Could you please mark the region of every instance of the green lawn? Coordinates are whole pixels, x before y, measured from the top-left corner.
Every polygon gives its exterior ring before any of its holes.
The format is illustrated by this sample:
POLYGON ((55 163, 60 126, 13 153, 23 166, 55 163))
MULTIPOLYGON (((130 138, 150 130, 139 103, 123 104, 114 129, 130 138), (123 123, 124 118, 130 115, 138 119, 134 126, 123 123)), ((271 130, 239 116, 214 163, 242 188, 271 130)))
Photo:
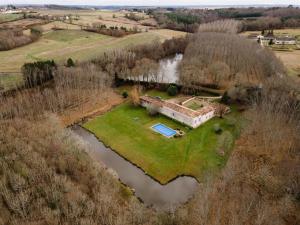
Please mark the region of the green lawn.
POLYGON ((146 110, 141 107, 133 107, 128 103, 124 103, 111 111, 90 121, 83 125, 84 127, 92 132, 107 145, 132 162, 140 167, 147 173, 162 183, 166 183, 179 175, 189 175, 194 176, 200 180, 204 172, 211 171, 216 171, 223 166, 226 162, 234 142, 233 141, 237 134, 237 130, 234 124, 236 120, 231 118, 234 114, 230 115, 227 119, 214 118, 196 129, 190 129, 180 124, 161 115, 154 117, 149 116, 146 110), (173 138, 169 139, 159 134, 152 131, 150 127, 158 123, 162 123, 172 128, 180 128, 186 132, 185 136, 181 138, 173 138), (224 131, 221 135, 215 134, 213 127, 217 122, 224 131), (224 157, 218 154, 221 147, 226 153, 224 157))

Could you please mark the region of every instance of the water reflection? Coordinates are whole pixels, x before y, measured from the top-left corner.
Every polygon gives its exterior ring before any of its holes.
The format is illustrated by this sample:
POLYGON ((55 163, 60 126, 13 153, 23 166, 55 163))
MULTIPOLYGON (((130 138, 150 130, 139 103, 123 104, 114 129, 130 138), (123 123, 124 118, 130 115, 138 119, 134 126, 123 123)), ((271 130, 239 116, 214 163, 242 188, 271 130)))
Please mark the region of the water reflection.
POLYGON ((172 58, 167 58, 160 61, 159 73, 158 74, 158 81, 162 83, 177 83, 179 77, 178 66, 181 61, 183 57, 183 54, 176 54, 176 56, 172 58))
POLYGON ((91 156, 105 164, 109 168, 111 168, 115 171, 122 182, 135 190, 136 196, 143 200, 144 204, 151 205, 159 209, 167 209, 171 207, 173 208, 185 202, 191 197, 198 187, 198 183, 194 178, 188 177, 180 177, 166 185, 162 185, 157 182, 143 173, 143 171, 124 159, 110 149, 105 147, 96 137, 81 127, 79 126, 75 126, 71 129, 88 144, 91 150, 91 156))

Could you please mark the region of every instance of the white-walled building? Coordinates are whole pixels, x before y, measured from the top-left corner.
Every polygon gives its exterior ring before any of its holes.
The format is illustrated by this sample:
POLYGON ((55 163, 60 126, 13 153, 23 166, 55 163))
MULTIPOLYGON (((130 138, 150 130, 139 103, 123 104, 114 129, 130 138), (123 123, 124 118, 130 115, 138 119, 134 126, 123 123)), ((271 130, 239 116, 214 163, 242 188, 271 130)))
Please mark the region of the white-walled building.
POLYGON ((296 43, 296 39, 292 37, 279 37, 275 39, 275 44, 278 45, 295 45, 296 43))
POLYGON ((160 113, 166 116, 184 124, 190 126, 188 127, 196 128, 198 127, 215 116, 217 112, 217 104, 215 103, 207 104, 199 109, 198 110, 194 110, 179 104, 177 104, 173 102, 160 99, 155 97, 147 96, 141 96, 140 99, 141 105, 146 108, 153 107, 160 113))

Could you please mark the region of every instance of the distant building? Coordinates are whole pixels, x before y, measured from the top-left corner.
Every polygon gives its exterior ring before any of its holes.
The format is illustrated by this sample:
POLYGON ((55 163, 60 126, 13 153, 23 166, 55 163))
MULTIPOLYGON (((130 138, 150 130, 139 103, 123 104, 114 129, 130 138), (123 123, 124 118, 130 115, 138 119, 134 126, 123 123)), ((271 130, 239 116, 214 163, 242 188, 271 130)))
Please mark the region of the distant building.
POLYGON ((294 45, 296 44, 296 40, 295 38, 286 36, 287 37, 276 37, 275 42, 276 45, 294 45))
MULTIPOLYGON (((261 45, 268 45, 272 44, 279 45, 293 45, 297 44, 297 40, 293 37, 287 36, 282 37, 278 36, 274 36, 273 33, 268 33, 268 34, 264 36, 262 35, 258 35, 256 38, 261 45)), ((255 34, 253 34, 248 36, 249 39, 253 39, 255 38, 255 34)))
MULTIPOLYGON (((140 99, 141 105, 146 108, 152 107, 156 108, 158 112, 166 116, 184 124, 190 127, 195 128, 199 127, 199 126, 217 115, 218 111, 218 107, 222 104, 206 102, 202 102, 203 106, 196 110, 186 107, 185 104, 189 101, 195 100, 195 98, 191 98, 182 104, 178 104, 174 102, 160 99, 160 98, 148 96, 141 96, 140 99)), ((226 112, 230 112, 229 107, 226 107, 226 112)))

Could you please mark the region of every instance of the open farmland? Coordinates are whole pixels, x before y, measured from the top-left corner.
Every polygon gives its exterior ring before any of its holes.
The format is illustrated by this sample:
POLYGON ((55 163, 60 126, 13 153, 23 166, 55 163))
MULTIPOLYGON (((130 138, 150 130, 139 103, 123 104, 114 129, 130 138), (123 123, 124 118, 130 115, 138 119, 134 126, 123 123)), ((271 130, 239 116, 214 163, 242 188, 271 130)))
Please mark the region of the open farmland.
POLYGON ((90 10, 39 10, 37 14, 44 15, 60 16, 67 15, 72 15, 73 18, 77 18, 72 20, 72 24, 85 25, 91 25, 95 23, 100 23, 104 24, 109 27, 110 26, 116 26, 121 27, 121 26, 125 27, 129 29, 135 27, 140 28, 138 29, 145 30, 149 27, 141 25, 144 21, 151 24, 156 25, 154 19, 149 18, 149 16, 143 13, 135 13, 139 16, 144 18, 144 20, 138 21, 134 21, 126 18, 125 15, 130 12, 124 11, 119 11, 97 10, 94 11, 90 10))
MULTIPOLYGON (((272 46, 271 48, 274 52, 277 57, 279 57, 287 69, 289 75, 295 79, 295 80, 299 81, 300 73, 300 49, 299 51, 300 43, 300 29, 276 29, 278 30, 274 30, 274 35, 277 36, 293 36, 297 39, 298 43, 297 45, 287 46, 288 45, 282 46, 272 46)), ((258 35, 262 32, 258 31, 248 31, 250 32, 246 32, 242 33, 243 36, 247 36, 251 34, 256 34, 258 35)))
POLYGON ((44 24, 47 22, 44 20, 38 19, 34 19, 26 18, 28 19, 24 19, 13 21, 0 24, 0 29, 15 29, 13 28, 25 29, 38 25, 44 24))
POLYGON ((2 23, 16 20, 21 18, 24 16, 21 14, 2 14, 1 12, 0 17, 0 23, 2 23))
POLYGON ((300 50, 297 50, 293 51, 276 51, 275 53, 282 61, 286 67, 288 71, 289 75, 295 78, 300 78, 300 50))
POLYGON ((164 40, 176 36, 184 35, 186 33, 180 32, 170 32, 162 30, 156 31, 152 31, 131 35, 121 38, 116 38, 109 36, 78 30, 59 30, 45 33, 40 40, 34 43, 8 51, 4 51, 0 52, 0 72, 18 72, 24 63, 39 60, 52 59, 63 62, 68 58, 71 57, 76 60, 87 60, 96 57, 100 54, 105 51, 127 47, 133 45, 151 42, 156 39, 164 40))

